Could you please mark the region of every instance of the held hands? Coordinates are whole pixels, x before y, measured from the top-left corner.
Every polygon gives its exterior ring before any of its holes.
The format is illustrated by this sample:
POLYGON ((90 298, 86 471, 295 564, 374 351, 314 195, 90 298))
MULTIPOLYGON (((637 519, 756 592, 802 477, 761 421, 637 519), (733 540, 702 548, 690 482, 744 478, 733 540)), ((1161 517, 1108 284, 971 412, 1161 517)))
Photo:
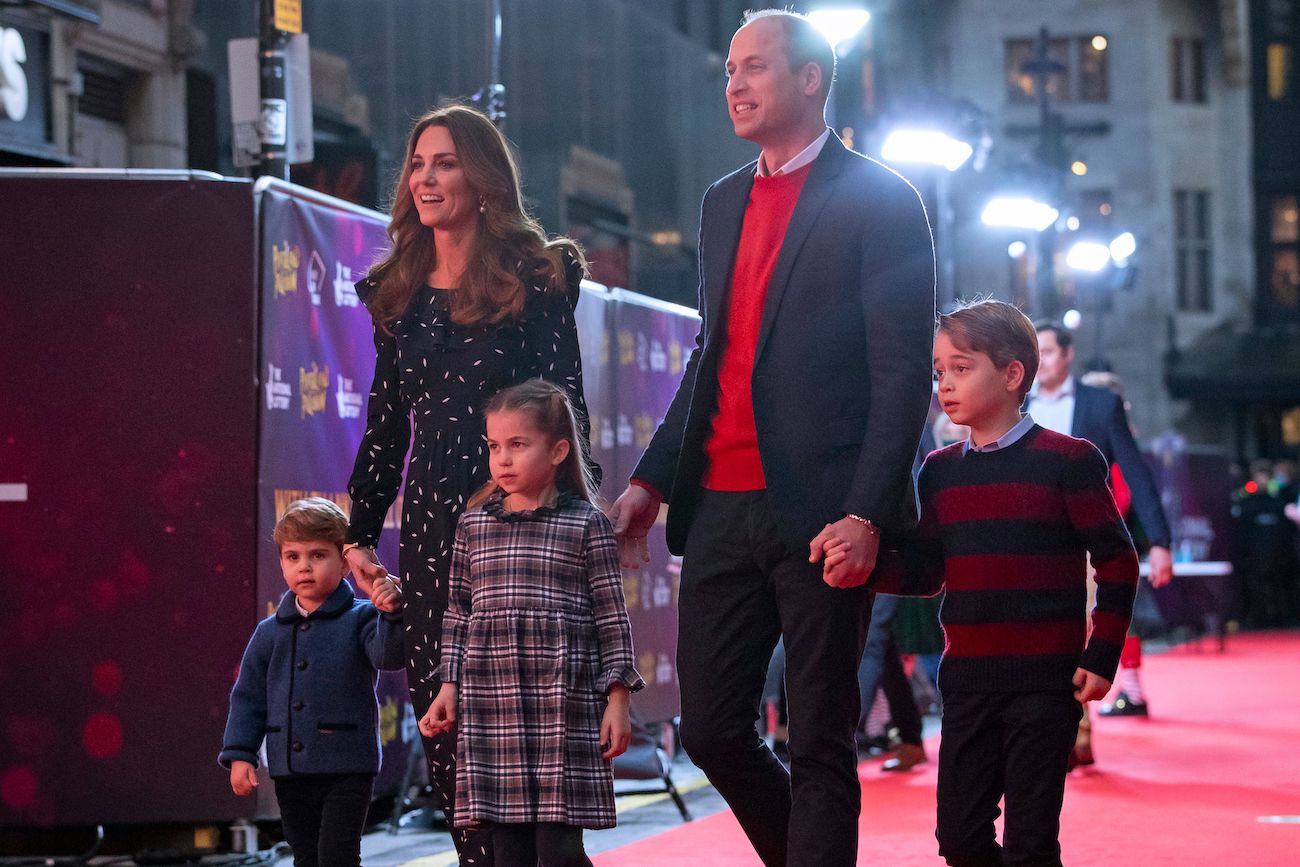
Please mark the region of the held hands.
POLYGON ((458 697, 458 686, 454 683, 444 683, 427 712, 418 722, 419 731, 426 737, 432 737, 437 734, 451 730, 455 723, 458 697))
POLYGON ((649 560, 647 535, 657 518, 663 500, 646 489, 637 485, 628 485, 624 492, 618 497, 610 508, 608 516, 613 525, 617 538, 621 567, 635 569, 649 560))
POLYGON ((345 557, 347 564, 361 590, 370 595, 373 602, 373 584, 377 581, 388 576, 387 570, 378 562, 374 550, 368 547, 360 546, 348 548, 345 557))
POLYGON ((375 608, 384 613, 395 613, 402 609, 403 599, 400 585, 391 576, 385 575, 372 582, 370 593, 370 599, 375 608))
POLYGON ((1148 581, 1153 588, 1159 588, 1169 583, 1173 574, 1172 558, 1170 550, 1164 547, 1152 546, 1148 555, 1148 581))
POLYGON ((246 796, 254 792, 258 786, 255 767, 250 763, 236 759, 231 765, 230 772, 230 782, 233 792, 239 796, 246 796))
POLYGON ((630 695, 628 690, 622 683, 616 683, 610 688, 607 707, 603 716, 600 729, 600 741, 603 749, 602 757, 608 760, 624 753, 630 744, 631 733, 629 713, 629 705, 630 695))
POLYGON ((1100 700, 1109 692, 1112 686, 1112 681, 1079 667, 1071 680, 1077 688, 1074 693, 1075 699, 1081 703, 1085 703, 1089 701, 1100 700))
POLYGON ((865 583, 875 566, 879 548, 879 533, 862 522, 847 517, 827 526, 810 542, 810 563, 823 562, 823 582, 834 588, 845 589, 859 586, 865 583))

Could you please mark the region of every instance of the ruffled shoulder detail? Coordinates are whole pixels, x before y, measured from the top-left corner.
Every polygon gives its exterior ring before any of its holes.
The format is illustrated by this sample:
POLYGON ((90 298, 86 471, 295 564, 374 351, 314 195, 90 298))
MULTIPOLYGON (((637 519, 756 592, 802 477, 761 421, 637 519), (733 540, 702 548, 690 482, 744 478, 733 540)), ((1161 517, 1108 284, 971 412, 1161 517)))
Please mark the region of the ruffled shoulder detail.
POLYGON ((499 490, 490 496, 481 507, 484 513, 491 517, 506 523, 515 523, 539 520, 558 514, 571 506, 576 498, 567 491, 560 492, 553 503, 530 510, 507 510, 504 506, 505 493, 499 490))

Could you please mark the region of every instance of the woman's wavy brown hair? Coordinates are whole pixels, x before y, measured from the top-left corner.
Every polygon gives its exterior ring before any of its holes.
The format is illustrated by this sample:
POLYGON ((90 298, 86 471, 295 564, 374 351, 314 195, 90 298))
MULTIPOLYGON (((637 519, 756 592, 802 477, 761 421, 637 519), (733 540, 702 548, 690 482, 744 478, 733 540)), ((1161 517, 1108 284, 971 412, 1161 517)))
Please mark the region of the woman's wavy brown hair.
POLYGON ((444 126, 450 134, 472 195, 483 203, 485 211, 478 214, 478 228, 460 286, 448 288, 452 320, 460 324, 492 324, 522 312, 526 281, 543 275, 550 291, 566 291, 566 252, 585 272, 586 266, 579 246, 570 239, 561 237, 548 241, 542 227, 524 208, 517 164, 506 139, 484 114, 465 105, 450 105, 428 112, 416 121, 408 136, 404 162, 392 195, 390 223, 387 230, 392 250, 370 269, 370 276, 379 286, 367 305, 376 324, 386 332, 407 307, 414 292, 424 284, 437 263, 433 232, 420 222, 409 188, 414 148, 424 130, 433 125, 444 126))

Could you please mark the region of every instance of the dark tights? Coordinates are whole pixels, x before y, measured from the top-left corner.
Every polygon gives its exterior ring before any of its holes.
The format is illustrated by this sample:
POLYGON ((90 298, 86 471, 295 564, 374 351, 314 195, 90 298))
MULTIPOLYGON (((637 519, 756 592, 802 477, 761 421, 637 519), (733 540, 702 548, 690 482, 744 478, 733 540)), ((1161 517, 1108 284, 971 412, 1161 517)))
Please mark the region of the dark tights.
POLYGON ((496 867, 567 867, 592 867, 592 863, 586 855, 582 838, 582 828, 558 823, 505 823, 491 825, 491 833, 496 867))

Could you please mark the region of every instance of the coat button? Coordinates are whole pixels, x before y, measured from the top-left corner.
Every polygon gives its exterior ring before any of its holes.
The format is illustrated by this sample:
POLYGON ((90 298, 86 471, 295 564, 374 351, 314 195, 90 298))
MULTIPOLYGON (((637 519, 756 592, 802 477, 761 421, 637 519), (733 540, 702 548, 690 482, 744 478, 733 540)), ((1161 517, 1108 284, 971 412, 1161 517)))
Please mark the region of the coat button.
POLYGON ((299 752, 303 751, 304 747, 301 741, 294 741, 291 748, 293 752, 299 752))
POLYGON ((292 709, 295 711, 301 711, 305 706, 304 701, 299 700, 292 703, 292 709))
POLYGON ((301 660, 297 662, 296 668, 300 671, 307 669, 308 664, 306 660, 301 660))
POLYGON ((300 624, 299 629, 301 631, 307 631, 310 627, 310 623, 305 621, 300 624))

